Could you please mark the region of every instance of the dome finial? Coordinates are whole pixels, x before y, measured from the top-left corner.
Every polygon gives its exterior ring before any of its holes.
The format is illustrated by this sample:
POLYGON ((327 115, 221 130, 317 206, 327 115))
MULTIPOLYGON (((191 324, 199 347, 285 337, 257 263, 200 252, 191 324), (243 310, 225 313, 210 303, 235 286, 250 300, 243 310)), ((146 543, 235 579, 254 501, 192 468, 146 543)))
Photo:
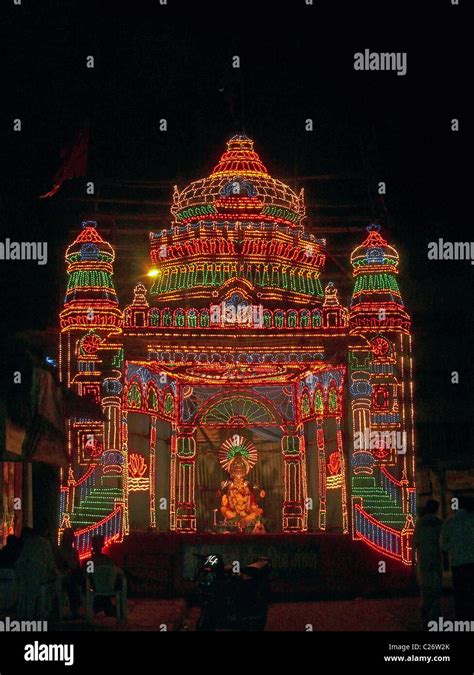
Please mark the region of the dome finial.
POLYGON ((372 232, 380 232, 381 228, 382 227, 378 224, 373 223, 373 224, 368 225, 367 228, 366 228, 369 233, 372 232))
POLYGON ((219 176, 250 175, 254 176, 267 177, 268 173, 259 156, 254 149, 254 141, 244 134, 236 134, 227 141, 227 148, 221 157, 219 162, 213 170, 212 176, 219 176))

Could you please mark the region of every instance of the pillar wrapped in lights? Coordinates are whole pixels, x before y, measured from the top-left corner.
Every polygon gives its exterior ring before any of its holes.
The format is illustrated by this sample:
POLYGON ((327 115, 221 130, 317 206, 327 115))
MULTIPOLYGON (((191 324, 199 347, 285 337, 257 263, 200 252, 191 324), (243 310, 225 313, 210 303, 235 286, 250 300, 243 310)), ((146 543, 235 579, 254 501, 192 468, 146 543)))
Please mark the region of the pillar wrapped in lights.
POLYGON ((306 505, 307 493, 306 470, 306 462, 304 440, 301 429, 289 428, 285 429, 281 440, 284 465, 284 481, 285 489, 282 514, 284 531, 303 531, 307 529, 307 510, 306 505))
POLYGON ((195 428, 190 426, 178 426, 176 430, 176 489, 175 496, 176 530, 183 532, 192 532, 196 530, 195 474, 196 448, 196 444, 194 436, 195 432, 195 428))
POLYGON ((102 389, 103 393, 101 403, 105 418, 104 429, 104 450, 102 457, 103 472, 109 484, 119 484, 116 479, 121 479, 123 472, 124 456, 123 458, 121 443, 121 397, 122 387, 121 383, 117 377, 108 377, 103 380, 102 389))

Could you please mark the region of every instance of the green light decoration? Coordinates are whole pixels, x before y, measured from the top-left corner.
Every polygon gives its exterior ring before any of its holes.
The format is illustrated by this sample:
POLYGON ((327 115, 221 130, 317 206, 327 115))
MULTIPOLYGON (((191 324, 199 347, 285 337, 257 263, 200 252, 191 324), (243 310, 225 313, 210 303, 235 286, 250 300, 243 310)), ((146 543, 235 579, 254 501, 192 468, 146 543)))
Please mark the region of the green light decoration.
POLYGON ((287 313, 287 325, 292 328, 296 327, 297 323, 297 312, 293 310, 289 310, 287 313))
POLYGON ((139 409, 142 407, 142 402, 141 389, 137 383, 132 383, 129 389, 127 399, 129 407, 139 409))
POLYGON ((319 310, 313 310, 312 313, 312 326, 315 327, 320 327, 322 322, 321 313, 319 310))
POLYGON ((75 288, 94 287, 104 287, 110 289, 114 289, 112 278, 110 273, 100 270, 82 270, 71 272, 67 288, 68 291, 75 288))
POLYGON ((184 457, 193 455, 195 450, 194 443, 194 439, 187 437, 182 437, 178 439, 178 455, 184 457))
POLYGON ((299 436, 285 436, 283 444, 284 454, 297 454, 299 451, 299 436))
POLYGON ((248 457, 249 454, 248 450, 243 446, 239 445, 231 448, 227 454, 228 458, 230 459, 236 456, 237 455, 241 455, 247 457, 248 457))
POLYGON ((241 421, 245 423, 260 422, 266 422, 271 423, 276 422, 274 415, 271 412, 263 403, 253 398, 241 396, 234 396, 220 401, 211 407, 202 417, 202 422, 210 424, 214 423, 221 424, 229 424, 241 421))
POLYGON ((329 390, 328 401, 328 406, 329 412, 337 412, 338 408, 338 401, 336 389, 332 388, 329 390))
POLYGON ((160 324, 160 312, 159 310, 154 308, 150 312, 150 325, 153 326, 159 326, 160 324))
POLYGON ((281 208, 271 205, 266 205, 262 210, 262 214, 284 219, 296 223, 300 220, 300 216, 297 214, 287 209, 281 208))
POLYGON ((210 315, 208 310, 202 310, 200 313, 200 327, 208 327, 210 324, 210 315))
POLYGON ((156 295, 183 290, 199 289, 203 287, 218 287, 233 278, 243 278, 255 286, 262 288, 278 288, 304 294, 313 297, 323 297, 324 294, 318 271, 314 272, 306 270, 299 272, 292 267, 278 263, 251 263, 239 264, 235 261, 225 261, 223 262, 203 262, 200 266, 194 263, 176 264, 163 269, 163 273, 156 278, 150 290, 150 295, 156 295))
POLYGON ((188 326, 193 328, 197 327, 197 323, 198 313, 196 309, 190 309, 188 313, 188 326))
POLYGON ((379 290, 384 291, 392 291, 398 294, 400 294, 398 283, 394 275, 385 273, 378 273, 374 274, 364 274, 357 277, 354 288, 354 294, 363 291, 379 290))
POLYGON ((284 324, 284 314, 282 310, 276 310, 274 314, 274 323, 275 327, 280 328, 282 328, 284 324))
POLYGON ((253 443, 242 436, 235 434, 223 443, 219 451, 219 462, 225 470, 229 470, 232 460, 237 456, 242 456, 246 461, 250 470, 255 464, 257 460, 257 452, 253 443))
POLYGON ((322 415, 324 410, 323 395, 321 391, 317 390, 315 394, 314 403, 315 414, 318 415, 322 415))
POLYGON ((174 398, 172 394, 168 392, 165 397, 164 402, 164 413, 169 416, 174 416, 175 404, 174 398))
POLYGON ((309 311, 307 310, 303 310, 300 314, 300 326, 303 328, 309 327, 310 315, 309 311))
POLYGON ((211 215, 217 215, 217 209, 211 205, 201 205, 203 206, 191 207, 184 209, 177 214, 177 219, 180 221, 191 217, 211 215))
POLYGON ((178 309, 175 311, 174 320, 174 324, 178 327, 184 327, 185 323, 185 315, 183 309, 178 309))
POLYGON ((307 393, 304 393, 301 400, 301 405, 302 415, 304 419, 310 415, 310 402, 309 397, 307 393))
POLYGON ((122 369, 124 360, 124 349, 120 348, 114 355, 112 359, 112 366, 113 368, 122 369))
POLYGON ((148 409, 154 411, 154 412, 158 412, 159 405, 158 404, 158 399, 156 391, 152 386, 149 390, 148 394, 147 405, 148 409))

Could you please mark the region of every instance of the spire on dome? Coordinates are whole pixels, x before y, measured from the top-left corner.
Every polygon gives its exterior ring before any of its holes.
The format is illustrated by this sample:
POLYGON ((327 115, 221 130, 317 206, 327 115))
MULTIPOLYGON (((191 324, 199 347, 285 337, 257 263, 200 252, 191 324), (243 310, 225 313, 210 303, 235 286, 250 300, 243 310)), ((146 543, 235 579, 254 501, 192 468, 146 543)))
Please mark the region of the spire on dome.
POLYGON ((227 143, 227 149, 222 155, 211 176, 232 176, 240 174, 258 176, 268 176, 268 172, 256 151, 255 153, 253 140, 243 134, 239 134, 232 137, 227 143))
POLYGON ((379 224, 370 224, 366 229, 369 234, 361 245, 366 247, 387 246, 387 242, 380 234, 381 228, 379 224))

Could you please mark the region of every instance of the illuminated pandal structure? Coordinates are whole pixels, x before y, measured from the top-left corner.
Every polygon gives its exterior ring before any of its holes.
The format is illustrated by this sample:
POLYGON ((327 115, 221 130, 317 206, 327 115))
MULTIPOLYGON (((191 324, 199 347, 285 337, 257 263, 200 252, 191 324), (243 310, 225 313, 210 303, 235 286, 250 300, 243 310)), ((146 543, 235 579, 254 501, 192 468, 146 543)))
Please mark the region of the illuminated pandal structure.
POLYGON ((73 525, 81 557, 88 557, 93 534, 104 534, 107 543, 120 540, 132 530, 149 528, 177 533, 200 532, 199 500, 196 496, 197 464, 204 451, 215 448, 215 464, 218 468, 218 444, 238 434, 245 445, 267 430, 279 436, 281 489, 273 492, 281 513, 272 530, 286 533, 337 531, 364 542, 384 554, 409 565, 412 560, 411 540, 415 508, 413 394, 410 318, 403 305, 397 281, 399 257, 374 225, 351 256, 355 285, 349 307, 342 306, 333 282, 322 283, 326 242, 304 231, 305 197, 269 175, 248 137, 234 136, 211 175, 173 193, 172 226, 150 234, 151 288, 137 284, 132 303, 120 310, 112 279, 114 251, 101 237, 94 222, 88 222, 66 252, 69 280, 61 317, 60 368, 62 381, 82 395, 93 395, 103 408, 103 422, 74 416, 68 423, 71 468, 63 476, 60 504, 60 530, 73 525))

